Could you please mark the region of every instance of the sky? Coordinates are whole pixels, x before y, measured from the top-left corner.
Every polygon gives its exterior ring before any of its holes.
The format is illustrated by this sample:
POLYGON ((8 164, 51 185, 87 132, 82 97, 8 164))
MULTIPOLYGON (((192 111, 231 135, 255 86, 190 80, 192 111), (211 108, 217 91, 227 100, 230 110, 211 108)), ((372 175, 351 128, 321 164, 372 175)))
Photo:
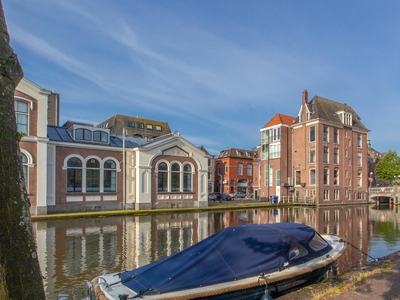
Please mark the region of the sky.
POLYGON ((373 148, 381 152, 392 150, 400 154, 400 136, 397 123, 400 116, 400 0, 334 0, 273 0, 143 0, 2 0, 12 47, 17 54, 26 78, 46 89, 60 94, 61 103, 60 126, 68 120, 97 124, 117 114, 140 117, 169 123, 171 131, 179 131, 184 138, 197 146, 203 146, 213 155, 227 148, 252 149, 260 144, 260 130, 277 113, 296 117, 300 109, 303 90, 307 89, 310 101, 314 95, 350 105, 360 117, 363 124, 370 130, 368 136, 373 148))

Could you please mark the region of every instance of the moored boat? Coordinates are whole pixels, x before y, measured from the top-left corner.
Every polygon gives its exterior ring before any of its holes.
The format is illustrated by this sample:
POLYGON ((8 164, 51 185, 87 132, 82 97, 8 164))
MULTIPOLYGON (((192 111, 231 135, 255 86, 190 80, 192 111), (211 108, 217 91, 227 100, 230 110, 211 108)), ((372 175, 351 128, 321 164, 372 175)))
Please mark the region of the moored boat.
POLYGON ((277 223, 258 225, 250 224, 226 228, 194 245, 163 259, 132 270, 115 273, 103 274, 88 282, 88 299, 97 299, 102 300, 142 298, 151 300, 156 299, 172 299, 176 300, 193 299, 251 299, 258 300, 289 292, 294 289, 319 281, 344 251, 346 245, 339 237, 331 235, 320 235, 312 228, 306 225, 293 223, 277 223))

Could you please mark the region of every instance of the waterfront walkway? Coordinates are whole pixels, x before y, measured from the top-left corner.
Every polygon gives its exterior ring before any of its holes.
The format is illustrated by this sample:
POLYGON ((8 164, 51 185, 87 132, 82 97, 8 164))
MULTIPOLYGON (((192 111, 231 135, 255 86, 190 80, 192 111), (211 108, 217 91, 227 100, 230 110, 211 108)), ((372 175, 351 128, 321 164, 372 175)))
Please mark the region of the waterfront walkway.
POLYGON ((355 269, 333 278, 327 279, 320 283, 308 286, 300 290, 278 298, 280 300, 302 300, 306 299, 319 300, 325 299, 330 300, 362 300, 366 299, 381 300, 391 300, 400 299, 400 252, 396 252, 379 260, 368 264, 359 269, 355 269))

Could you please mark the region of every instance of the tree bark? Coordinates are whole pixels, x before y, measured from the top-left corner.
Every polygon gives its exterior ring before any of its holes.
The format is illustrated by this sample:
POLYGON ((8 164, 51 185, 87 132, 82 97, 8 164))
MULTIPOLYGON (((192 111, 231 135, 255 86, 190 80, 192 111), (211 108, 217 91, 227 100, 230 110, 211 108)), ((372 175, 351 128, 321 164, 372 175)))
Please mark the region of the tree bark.
POLYGON ((20 135, 17 130, 14 108, 14 90, 23 76, 23 72, 16 55, 9 44, 10 40, 6 24, 2 2, 0 1, 0 299, 33 299, 44 300, 45 296, 42 278, 36 250, 29 209, 29 200, 26 193, 19 147, 20 135))

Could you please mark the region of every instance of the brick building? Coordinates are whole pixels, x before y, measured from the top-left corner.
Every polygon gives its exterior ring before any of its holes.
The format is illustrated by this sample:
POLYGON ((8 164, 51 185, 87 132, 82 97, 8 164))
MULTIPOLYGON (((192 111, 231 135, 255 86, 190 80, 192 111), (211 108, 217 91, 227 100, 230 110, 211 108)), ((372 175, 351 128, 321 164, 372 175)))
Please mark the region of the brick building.
MULTIPOLYGON (((15 108, 18 130, 24 134, 20 142, 20 146, 27 191, 31 204, 31 214, 36 215, 58 212, 84 211, 91 210, 140 209, 207 206, 208 160, 206 153, 183 138, 178 131, 154 137, 150 135, 150 127, 146 126, 148 134, 138 135, 113 134, 107 126, 96 127, 90 124, 68 122, 59 127, 59 95, 43 88, 28 80, 23 78, 17 87, 15 93, 15 108)), ((127 118, 126 122, 141 122, 145 125, 154 125, 155 131, 159 125, 169 132, 169 127, 163 123, 144 119, 136 120, 127 118)), ((127 128, 131 124, 126 123, 127 128)))
POLYGON ((253 193, 253 160, 256 156, 256 152, 248 150, 229 148, 227 150, 222 150, 215 160, 216 173, 215 174, 215 191, 227 193, 231 193, 239 191, 246 193, 253 193))
POLYGON ((297 118, 277 115, 261 130, 261 140, 259 152, 260 160, 259 185, 260 197, 271 195, 277 196, 280 201, 292 196, 299 200, 316 202, 317 204, 346 203, 366 200, 368 183, 368 153, 367 134, 369 130, 362 124, 361 119, 349 105, 336 102, 322 97, 316 96, 309 102, 306 89, 302 96, 302 101, 297 118))

